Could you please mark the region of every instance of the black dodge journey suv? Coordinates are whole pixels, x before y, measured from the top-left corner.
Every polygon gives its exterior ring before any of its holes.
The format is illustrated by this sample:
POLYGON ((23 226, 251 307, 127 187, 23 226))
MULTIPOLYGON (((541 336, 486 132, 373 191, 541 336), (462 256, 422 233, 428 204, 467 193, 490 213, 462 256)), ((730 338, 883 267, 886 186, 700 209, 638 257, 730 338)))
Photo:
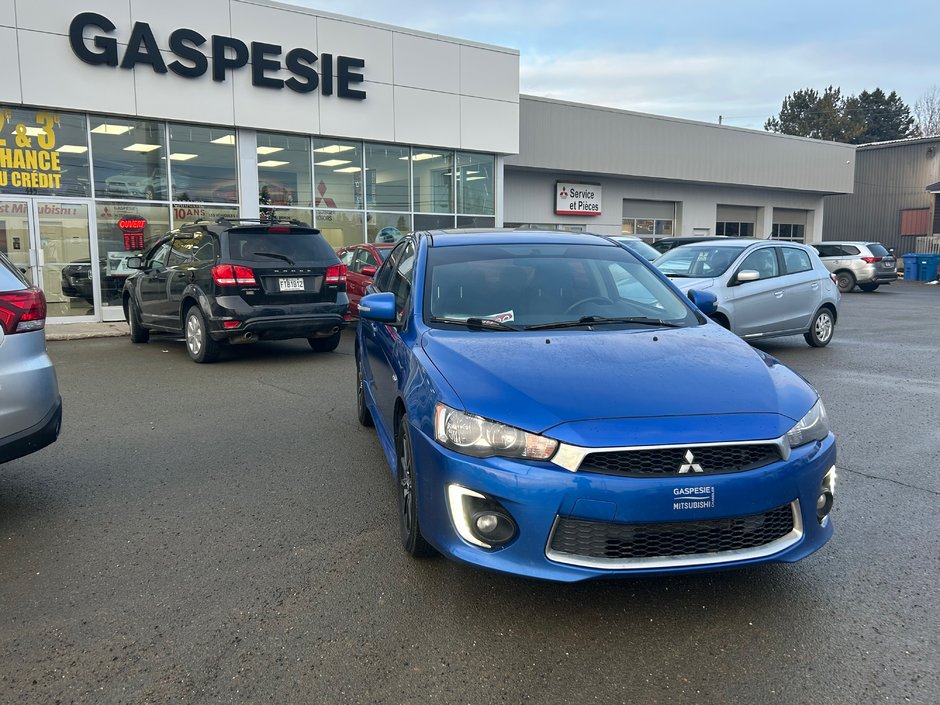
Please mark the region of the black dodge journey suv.
POLYGON ((123 290, 123 306, 133 343, 147 343, 151 331, 183 335, 190 358, 199 363, 214 361, 223 345, 305 337, 314 351, 325 352, 335 350, 349 318, 345 267, 318 230, 297 221, 277 220, 271 221, 223 219, 186 224, 162 237, 145 255, 128 257, 127 266, 135 271, 128 277, 123 290))

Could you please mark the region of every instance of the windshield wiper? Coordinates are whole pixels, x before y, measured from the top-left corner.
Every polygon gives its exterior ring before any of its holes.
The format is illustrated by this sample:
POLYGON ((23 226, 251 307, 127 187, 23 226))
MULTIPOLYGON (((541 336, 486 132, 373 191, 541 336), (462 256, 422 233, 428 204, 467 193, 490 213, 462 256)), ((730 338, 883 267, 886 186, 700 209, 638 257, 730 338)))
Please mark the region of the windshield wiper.
POLYGON ((430 321, 436 323, 444 323, 467 326, 469 328, 477 330, 491 329, 493 330, 518 331, 522 329, 497 320, 475 317, 471 317, 466 319, 443 317, 431 317, 430 321))
POLYGON ((633 324, 675 328, 684 327, 683 324, 650 317, 615 317, 593 316, 585 316, 575 321, 561 321, 527 326, 524 330, 541 330, 556 329, 601 324, 633 324))
POLYGON ((258 256, 264 256, 279 259, 288 263, 293 266, 295 263, 292 259, 285 255, 277 253, 265 252, 255 252, 251 254, 258 256))

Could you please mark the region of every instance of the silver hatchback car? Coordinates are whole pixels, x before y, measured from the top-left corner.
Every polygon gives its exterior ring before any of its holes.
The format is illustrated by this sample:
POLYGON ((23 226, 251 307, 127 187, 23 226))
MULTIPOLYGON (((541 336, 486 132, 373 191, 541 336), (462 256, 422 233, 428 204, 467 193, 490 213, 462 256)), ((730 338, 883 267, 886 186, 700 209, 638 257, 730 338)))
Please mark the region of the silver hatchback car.
POLYGON ((896 258, 880 243, 867 241, 828 241, 808 243, 816 250, 827 269, 835 274, 837 283, 841 292, 846 293, 852 291, 856 285, 864 292, 874 292, 881 284, 888 284, 898 279, 896 258))
POLYGON ((58 437, 61 425, 62 407, 54 366, 47 353, 45 337, 46 301, 42 291, 30 285, 17 267, 0 252, 0 464, 34 452, 54 442, 58 437))
POLYGON ((788 242, 734 238, 678 246, 664 254, 653 263, 683 291, 704 290, 716 295, 718 310, 710 317, 746 340, 802 334, 809 345, 821 348, 831 342, 838 317, 840 294, 832 276, 810 246, 788 242))

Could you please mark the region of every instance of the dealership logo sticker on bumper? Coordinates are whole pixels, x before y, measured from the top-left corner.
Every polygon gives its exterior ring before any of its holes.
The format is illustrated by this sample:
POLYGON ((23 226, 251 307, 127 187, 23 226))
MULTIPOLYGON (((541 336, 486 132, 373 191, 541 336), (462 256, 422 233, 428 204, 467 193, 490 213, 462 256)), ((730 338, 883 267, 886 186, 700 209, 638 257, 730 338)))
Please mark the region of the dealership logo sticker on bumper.
POLYGON ((673 502, 672 509, 677 510, 707 509, 715 507, 715 490, 713 486, 706 486, 702 487, 678 487, 673 489, 673 502))

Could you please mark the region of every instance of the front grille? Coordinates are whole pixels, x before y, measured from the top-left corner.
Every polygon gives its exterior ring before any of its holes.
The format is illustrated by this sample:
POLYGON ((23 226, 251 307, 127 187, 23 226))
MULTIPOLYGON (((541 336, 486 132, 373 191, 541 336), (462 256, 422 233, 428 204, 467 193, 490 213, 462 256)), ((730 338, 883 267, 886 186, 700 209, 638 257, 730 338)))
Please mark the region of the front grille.
POLYGON ((621 524, 558 517, 550 545, 550 552, 604 561, 625 561, 641 559, 718 554, 761 547, 787 536, 794 528, 793 512, 789 504, 764 513, 725 519, 665 523, 621 524))
POLYGON ((677 475, 681 470, 690 474, 715 474, 741 472, 764 466, 781 459, 779 446, 772 443, 761 444, 658 448, 638 450, 624 450, 589 453, 582 462, 578 470, 624 476, 677 475))

